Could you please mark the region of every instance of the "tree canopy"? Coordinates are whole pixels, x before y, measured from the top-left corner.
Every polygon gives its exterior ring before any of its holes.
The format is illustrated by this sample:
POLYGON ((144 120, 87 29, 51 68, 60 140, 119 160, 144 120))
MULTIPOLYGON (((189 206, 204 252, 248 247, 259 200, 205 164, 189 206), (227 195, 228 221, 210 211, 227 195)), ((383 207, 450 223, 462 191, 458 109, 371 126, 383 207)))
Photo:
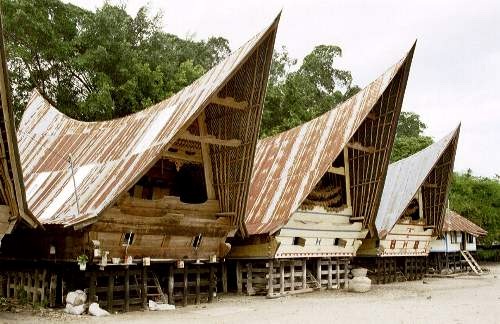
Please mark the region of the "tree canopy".
POLYGON ((489 234, 484 238, 480 241, 487 246, 493 243, 500 244, 500 182, 498 176, 494 179, 474 176, 470 168, 466 173, 462 174, 458 173, 454 174, 449 197, 450 199, 450 208, 487 230, 489 234))
POLYGON ((274 52, 263 113, 261 131, 261 136, 269 136, 292 128, 310 120, 324 113, 359 91, 358 86, 352 86, 352 77, 349 71, 334 68, 335 59, 343 55, 340 47, 332 45, 319 45, 314 48, 312 52, 305 57, 301 65, 297 67, 297 60, 290 57, 285 47, 274 52))
POLYGON ((427 126, 420 120, 420 116, 418 114, 411 112, 401 112, 397 125, 396 136, 391 154, 390 162, 394 162, 407 157, 423 149, 433 143, 432 137, 424 136, 423 133, 427 126))
POLYGON ((31 91, 35 88, 61 111, 73 118, 88 121, 101 120, 124 116, 145 108, 168 97, 191 83, 230 52, 228 41, 220 37, 212 37, 205 41, 195 41, 191 39, 182 39, 174 35, 163 32, 159 26, 161 15, 150 16, 146 7, 141 7, 135 17, 128 16, 124 6, 116 6, 106 3, 94 13, 57 0, 2 0, 7 52, 16 115, 19 119, 31 91))

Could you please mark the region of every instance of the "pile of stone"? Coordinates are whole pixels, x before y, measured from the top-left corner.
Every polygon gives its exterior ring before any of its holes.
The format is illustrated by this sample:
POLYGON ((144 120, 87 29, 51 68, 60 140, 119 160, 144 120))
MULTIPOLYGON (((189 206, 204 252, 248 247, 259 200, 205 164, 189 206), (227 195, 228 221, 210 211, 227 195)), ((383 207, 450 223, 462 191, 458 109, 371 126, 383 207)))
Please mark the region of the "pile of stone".
POLYGON ((88 314, 95 316, 106 316, 111 314, 105 310, 101 309, 97 303, 93 303, 89 306, 86 304, 87 296, 85 292, 81 290, 77 290, 72 292, 69 292, 66 298, 66 305, 65 312, 69 314, 76 315, 80 315, 84 313, 88 309, 88 314))

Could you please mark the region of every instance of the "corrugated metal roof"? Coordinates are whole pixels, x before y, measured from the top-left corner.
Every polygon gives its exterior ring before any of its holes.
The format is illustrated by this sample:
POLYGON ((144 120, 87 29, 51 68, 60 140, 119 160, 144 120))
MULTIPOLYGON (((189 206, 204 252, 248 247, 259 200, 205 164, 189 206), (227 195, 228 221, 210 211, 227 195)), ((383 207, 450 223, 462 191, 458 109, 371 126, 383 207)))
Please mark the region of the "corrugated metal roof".
MULTIPOLYGON (((7 218, 8 223, 0 224, 0 240, 4 234, 10 232, 18 219, 22 218, 30 225, 35 227, 39 224, 32 214, 28 211, 23 181, 16 134, 15 129, 14 118, 9 87, 9 83, 7 66, 4 47, 2 20, 2 15, 0 11, 0 96, 2 113, 0 117, 1 155, 0 190, 0 204, 9 206, 10 217, 7 218)), ((0 221, 6 220, 0 218, 0 221)))
POLYGON ((402 160, 390 164, 388 169, 381 200, 375 222, 376 228, 380 238, 384 238, 394 226, 425 180, 427 176, 435 165, 443 153, 458 135, 460 127, 459 126, 439 141, 416 153, 402 160))
POLYGON ((445 219, 443 225, 443 232, 450 232, 452 231, 465 232, 475 236, 483 236, 487 235, 487 231, 482 228, 471 221, 460 215, 454 211, 448 209, 445 215, 445 219))
POLYGON ((147 109, 123 118, 102 122, 82 122, 71 119, 55 109, 35 91, 29 101, 18 131, 20 151, 29 208, 42 223, 72 225, 86 221, 96 216, 134 183, 157 160, 179 131, 188 126, 208 103, 210 99, 234 74, 237 69, 263 40, 277 29, 279 15, 270 27, 255 36, 232 54, 193 83, 173 96, 147 109), (74 179, 76 183, 80 210, 78 215, 74 191, 74 187, 68 160, 71 154, 74 166, 74 179))
POLYGON ((356 95, 323 115, 297 127, 279 134, 259 141, 257 146, 245 221, 246 230, 249 235, 267 233, 273 233, 286 223, 294 212, 326 172, 334 160, 338 156, 372 109, 407 59, 411 59, 412 49, 407 56, 390 68, 386 72, 356 95))

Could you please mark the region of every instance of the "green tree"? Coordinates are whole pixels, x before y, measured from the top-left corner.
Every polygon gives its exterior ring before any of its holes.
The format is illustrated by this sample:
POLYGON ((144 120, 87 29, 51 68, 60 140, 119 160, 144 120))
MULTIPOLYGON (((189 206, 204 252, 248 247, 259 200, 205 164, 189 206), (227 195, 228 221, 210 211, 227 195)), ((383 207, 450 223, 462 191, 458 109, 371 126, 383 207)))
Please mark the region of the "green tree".
POLYGON ((171 95, 192 82, 229 53, 228 41, 220 37, 213 37, 205 41, 195 41, 191 39, 181 39, 174 35, 163 32, 159 27, 160 15, 150 15, 146 7, 141 8, 135 17, 128 16, 124 6, 116 6, 106 3, 94 13, 57 0, 1 0, 5 18, 4 23, 9 67, 12 84, 16 115, 19 119, 31 91, 35 88, 62 112, 76 119, 91 121, 120 117, 140 110, 171 95))
POLYGON ((352 78, 350 72, 334 68, 335 59, 342 55, 341 48, 331 45, 319 45, 314 48, 312 52, 305 57, 301 65, 297 67, 297 60, 290 57, 285 47, 280 50, 274 52, 267 92, 265 100, 261 132, 261 136, 269 136, 297 126, 314 118, 328 111, 360 90, 357 86, 352 86, 352 78))
POLYGON ((420 120, 420 116, 418 114, 411 112, 402 112, 398 121, 396 136, 391 154, 391 163, 407 157, 423 149, 433 143, 432 137, 424 136, 423 133, 427 126, 420 120))
POLYGON ((474 177, 470 169, 464 174, 454 173, 449 196, 450 200, 450 208, 488 231, 488 235, 481 240, 483 244, 490 245, 493 243, 500 244, 500 182, 498 178, 494 179, 483 177, 474 177))

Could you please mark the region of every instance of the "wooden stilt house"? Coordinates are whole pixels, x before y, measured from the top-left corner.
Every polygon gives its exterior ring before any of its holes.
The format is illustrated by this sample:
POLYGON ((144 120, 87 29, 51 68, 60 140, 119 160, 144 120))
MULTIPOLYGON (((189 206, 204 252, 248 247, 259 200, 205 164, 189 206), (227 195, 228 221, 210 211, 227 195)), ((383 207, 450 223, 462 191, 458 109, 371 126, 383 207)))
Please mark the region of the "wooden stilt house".
POLYGON ((383 283, 396 281, 399 273, 407 280, 421 278, 427 269, 427 257, 430 247, 430 242, 440 234, 444 218, 447 200, 460 128, 460 126, 439 141, 405 159, 392 163, 389 167, 379 208, 374 222, 376 229, 376 235, 364 240, 362 245, 358 251, 358 256, 373 257, 364 260, 373 271, 376 283, 383 283))
POLYGON ((258 142, 244 226, 241 231, 241 238, 234 242, 229 257, 236 260, 237 290, 246 289, 247 294, 265 294, 275 296, 308 291, 315 288, 339 288, 347 278, 349 258, 355 255, 357 250, 368 231, 367 226, 375 216, 381 193, 411 63, 414 47, 409 54, 360 92, 342 104, 321 116, 293 129, 258 142))
POLYGON ((145 110, 123 118, 100 122, 82 122, 71 119, 56 110, 35 91, 30 99, 18 130, 20 153, 29 208, 46 229, 44 233, 28 230, 19 232, 4 244, 7 251, 15 246, 16 258, 57 263, 72 262, 65 269, 77 269, 75 259, 84 254, 90 259, 87 271, 90 301, 101 291, 105 295, 98 301, 110 310, 117 306, 127 311, 134 301, 145 304, 151 296, 167 296, 170 303, 200 302, 201 298, 212 299, 215 291, 216 262, 231 250, 225 239, 234 233, 243 220, 262 111, 262 106, 279 18, 193 83, 173 96, 145 110), (154 282, 154 295, 148 296, 149 281, 154 282))
POLYGON ((474 272, 478 268, 474 263, 472 255, 476 250, 477 239, 482 236, 488 235, 486 231, 466 218, 451 210, 447 209, 444 220, 441 235, 431 241, 429 259, 431 266, 435 271, 448 270, 455 272, 472 270, 474 272))
POLYGON ((0 101, 2 112, 0 116, 0 129, 1 143, 0 147, 2 158, 0 161, 0 245, 4 235, 11 233, 16 224, 20 221, 30 227, 37 227, 39 224, 35 217, 30 213, 27 207, 24 184, 22 180, 22 174, 17 142, 13 112, 11 103, 8 74, 3 39, 3 31, 0 12, 0 101))

